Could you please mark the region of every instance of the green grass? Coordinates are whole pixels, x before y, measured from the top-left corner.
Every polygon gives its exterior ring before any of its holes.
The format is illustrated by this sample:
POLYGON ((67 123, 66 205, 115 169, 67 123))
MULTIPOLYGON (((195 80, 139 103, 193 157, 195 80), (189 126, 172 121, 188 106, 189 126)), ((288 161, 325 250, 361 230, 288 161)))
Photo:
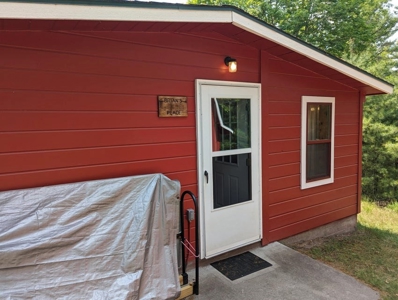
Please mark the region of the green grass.
POLYGON ((347 235, 337 236, 329 238, 319 239, 312 248, 307 248, 299 245, 294 248, 299 251, 336 268, 364 282, 379 291, 383 299, 387 300, 398 299, 398 203, 392 204, 382 208, 373 203, 362 201, 362 211, 358 216, 358 223, 357 230, 353 233, 347 235))
POLYGON ((398 212, 398 202, 394 202, 390 204, 386 207, 389 208, 391 210, 396 211, 394 212, 398 212))

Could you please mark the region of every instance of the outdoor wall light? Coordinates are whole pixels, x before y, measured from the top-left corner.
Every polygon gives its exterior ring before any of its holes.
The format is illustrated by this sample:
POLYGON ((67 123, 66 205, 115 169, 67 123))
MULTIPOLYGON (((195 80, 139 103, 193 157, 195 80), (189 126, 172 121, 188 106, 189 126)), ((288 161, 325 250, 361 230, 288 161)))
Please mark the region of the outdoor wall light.
POLYGON ((237 63, 236 59, 232 58, 228 56, 229 57, 225 57, 224 62, 229 68, 229 72, 237 72, 237 63))

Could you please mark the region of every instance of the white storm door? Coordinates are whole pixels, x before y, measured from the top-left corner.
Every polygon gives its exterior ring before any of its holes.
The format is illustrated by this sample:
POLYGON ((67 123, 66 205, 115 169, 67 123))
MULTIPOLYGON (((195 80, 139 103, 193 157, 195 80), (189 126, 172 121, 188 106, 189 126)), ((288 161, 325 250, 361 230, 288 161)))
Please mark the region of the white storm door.
POLYGON ((256 84, 204 81, 197 81, 197 117, 199 162, 198 167, 199 189, 201 220, 201 258, 208 258, 261 240, 261 173, 260 146, 261 142, 260 123, 260 85, 256 84))

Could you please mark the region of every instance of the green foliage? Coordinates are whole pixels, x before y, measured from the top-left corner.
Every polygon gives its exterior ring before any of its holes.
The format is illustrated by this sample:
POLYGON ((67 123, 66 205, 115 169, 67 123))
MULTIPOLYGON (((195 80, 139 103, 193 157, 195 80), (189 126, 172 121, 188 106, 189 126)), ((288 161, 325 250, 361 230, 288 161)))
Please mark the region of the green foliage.
POLYGON ((270 0, 263 3, 261 14, 259 17, 269 22, 277 21, 276 25, 283 30, 308 42, 330 53, 339 57, 346 56, 363 52, 371 45, 381 41, 385 41, 391 34, 398 19, 392 18, 387 6, 387 0, 364 1, 362 0, 331 0, 327 1, 321 0, 270 0))
POLYGON ((260 0, 188 0, 188 4, 196 4, 220 6, 223 5, 231 5, 240 8, 250 14, 254 16, 258 16, 260 7, 262 1, 260 0))
MULTIPOLYGON (((396 91, 391 95, 375 96, 367 97, 364 107, 363 140, 363 163, 362 184, 363 194, 374 200, 394 201, 398 199, 398 92, 396 91)), ((398 69, 398 43, 390 42, 376 49, 369 49, 360 56, 353 58, 355 64, 366 69, 376 75, 381 77, 398 86, 398 78, 396 74, 398 69)))
POLYGON ((391 125, 387 125, 380 122, 370 120, 365 116, 363 124, 363 173, 362 182, 363 194, 368 196, 372 199, 377 200, 383 200, 398 199, 398 138, 398 127, 391 125))
POLYGON ((266 22, 277 27, 338 57, 344 56, 349 57, 353 54, 359 54, 371 46, 376 47, 386 41, 394 33, 398 18, 392 15, 389 9, 390 5, 387 0, 304 0, 189 0, 189 4, 228 5, 233 5, 240 8, 266 22))

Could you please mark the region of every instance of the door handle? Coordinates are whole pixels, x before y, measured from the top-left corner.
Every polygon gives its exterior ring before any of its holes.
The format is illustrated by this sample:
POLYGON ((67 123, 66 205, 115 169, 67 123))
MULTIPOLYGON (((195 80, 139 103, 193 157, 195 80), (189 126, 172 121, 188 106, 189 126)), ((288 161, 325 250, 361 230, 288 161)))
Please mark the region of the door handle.
POLYGON ((206 183, 208 183, 208 175, 209 175, 207 171, 206 172, 205 170, 204 175, 206 178, 206 183))

